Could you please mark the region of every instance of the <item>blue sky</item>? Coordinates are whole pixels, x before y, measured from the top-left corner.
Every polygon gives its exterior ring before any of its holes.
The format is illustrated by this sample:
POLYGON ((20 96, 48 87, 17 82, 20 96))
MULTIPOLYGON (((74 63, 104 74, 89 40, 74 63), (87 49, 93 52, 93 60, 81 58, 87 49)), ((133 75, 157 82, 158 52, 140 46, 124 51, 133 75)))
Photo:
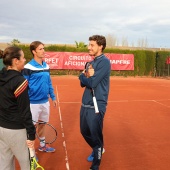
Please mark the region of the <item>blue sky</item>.
POLYGON ((100 34, 106 36, 111 35, 117 38, 118 43, 117 45, 121 46, 121 42, 123 38, 127 40, 130 47, 133 43, 135 47, 140 39, 147 39, 148 47, 157 47, 170 48, 170 0, 121 0, 117 1, 113 0, 72 0, 31 0, 27 1, 19 0, 1 0, 0 3, 1 10, 0 11, 0 42, 10 42, 14 39, 17 39, 23 43, 29 43, 35 40, 39 40, 45 43, 54 44, 75 44, 75 41, 88 43, 88 37, 95 34, 100 34))

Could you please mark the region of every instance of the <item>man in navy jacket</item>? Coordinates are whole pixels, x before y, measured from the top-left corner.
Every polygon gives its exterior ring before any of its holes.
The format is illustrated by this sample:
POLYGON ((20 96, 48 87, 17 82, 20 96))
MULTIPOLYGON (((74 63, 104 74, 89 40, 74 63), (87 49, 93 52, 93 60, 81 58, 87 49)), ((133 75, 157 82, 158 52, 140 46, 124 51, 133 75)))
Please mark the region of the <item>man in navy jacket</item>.
POLYGON ((108 99, 110 79, 110 70, 111 68, 109 59, 103 54, 103 50, 105 49, 106 45, 106 40, 104 36, 96 35, 92 35, 94 36, 89 37, 89 44, 88 48, 89 52, 89 55, 94 57, 94 60, 90 62, 91 66, 85 70, 80 74, 79 78, 81 85, 81 87, 85 87, 84 93, 82 99, 82 104, 80 114, 80 125, 81 133, 86 141, 92 149, 93 150, 91 154, 88 158, 87 160, 92 162, 92 164, 90 168, 92 170, 98 170, 101 161, 103 150, 104 150, 103 145, 103 132, 102 134, 103 126, 103 120, 106 110, 107 103, 108 99), (95 113, 94 105, 92 95, 92 90, 93 89, 95 94, 99 110, 99 113, 95 113))

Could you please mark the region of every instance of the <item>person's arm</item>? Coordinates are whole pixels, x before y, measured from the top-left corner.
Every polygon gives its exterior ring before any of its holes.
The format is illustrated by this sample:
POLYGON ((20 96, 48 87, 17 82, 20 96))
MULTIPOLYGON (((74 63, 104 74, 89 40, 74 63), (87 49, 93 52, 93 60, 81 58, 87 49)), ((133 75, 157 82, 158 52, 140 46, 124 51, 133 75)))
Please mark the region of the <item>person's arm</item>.
POLYGON ((21 72, 24 77, 29 81, 30 73, 31 75, 31 70, 26 68, 24 68, 21 72))
POLYGON ((110 64, 109 60, 101 60, 98 64, 95 70, 94 75, 88 78, 82 73, 79 77, 80 80, 82 84, 89 88, 95 88, 102 79, 103 79, 110 69, 110 64))
MULTIPOLYGON (((80 78, 80 76, 85 76, 85 71, 84 69, 80 75, 79 76, 79 80, 80 78)), ((87 86, 85 85, 81 82, 81 79, 80 81, 80 85, 82 88, 87 86)))
MULTIPOLYGON (((94 67, 93 69, 92 64, 90 64, 89 67, 88 72, 86 72, 86 69, 82 71, 81 75, 82 74, 81 76, 86 76, 84 77, 88 78, 94 75, 94 67)), ((82 87, 86 87, 86 85, 85 85, 80 81, 81 88, 82 87)))
POLYGON ((24 126, 25 127, 27 132, 27 136, 28 140, 35 140, 35 132, 36 134, 35 126, 33 124, 32 119, 32 115, 30 109, 30 103, 28 93, 27 87, 28 85, 28 81, 23 78, 21 82, 20 80, 19 82, 16 89, 14 93, 17 100, 18 107, 19 113, 21 117, 22 122, 24 126))
POLYGON ((49 93, 53 103, 53 106, 56 106, 57 104, 56 97, 54 93, 54 88, 53 88, 50 75, 49 76, 49 93))

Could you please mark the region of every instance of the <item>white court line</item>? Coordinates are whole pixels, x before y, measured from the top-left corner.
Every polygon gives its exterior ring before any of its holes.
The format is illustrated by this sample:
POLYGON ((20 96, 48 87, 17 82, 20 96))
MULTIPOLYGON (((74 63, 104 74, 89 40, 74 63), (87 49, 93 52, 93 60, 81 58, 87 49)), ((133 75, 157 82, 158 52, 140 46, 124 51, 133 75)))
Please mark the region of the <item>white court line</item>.
MULTIPOLYGON (((77 104, 78 103, 78 104, 83 102, 60 102, 62 104, 77 104)), ((108 103, 111 102, 130 102, 127 100, 123 100, 119 101, 108 101, 108 103)))
POLYGON ((68 85, 57 85, 60 86, 70 86, 68 85))
POLYGON ((169 108, 170 106, 168 106, 159 102, 155 100, 154 101, 154 102, 164 106, 169 108))
MULTIPOLYGON (((163 104, 160 102, 158 101, 163 101, 170 100, 170 99, 161 99, 157 100, 151 99, 153 100, 118 100, 108 101, 108 103, 116 103, 121 102, 119 103, 123 102, 121 103, 126 102, 153 102, 161 105, 169 108, 170 106, 168 106, 164 104, 163 104)), ((82 102, 80 102, 59 102, 62 104, 78 104, 82 102)))
POLYGON ((73 104, 80 103, 82 102, 59 102, 63 104, 64 103, 68 104, 66 103, 70 104, 73 104))
POLYGON ((150 101, 148 102, 162 101, 170 100, 170 99, 161 99, 157 100, 153 99, 145 100, 141 100, 137 99, 139 100, 135 99, 137 100, 111 100, 113 101, 109 100, 111 101, 107 101, 111 103, 112 102, 147 102, 150 101))
MULTIPOLYGON (((154 100, 114 100, 112 101, 108 101, 108 103, 117 102, 125 102, 138 101, 145 101, 143 102, 152 101, 156 101, 154 100)), ((59 102, 62 104, 68 104, 66 103, 71 104, 75 104, 80 103, 82 102, 59 102)))
POLYGON ((66 144, 64 132, 63 124, 62 120, 62 116, 59 101, 59 96, 57 87, 56 85, 56 90, 57 98, 58 108, 60 120, 60 123, 62 135, 63 141, 63 145, 65 152, 65 156, 66 166, 66 170, 70 170, 69 166, 69 162, 68 157, 66 144))
POLYGON ((108 101, 108 103, 117 102, 153 102, 158 104, 169 108, 170 106, 168 106, 158 101, 163 101, 170 100, 170 99, 161 99, 159 100, 127 100, 113 101, 108 101))

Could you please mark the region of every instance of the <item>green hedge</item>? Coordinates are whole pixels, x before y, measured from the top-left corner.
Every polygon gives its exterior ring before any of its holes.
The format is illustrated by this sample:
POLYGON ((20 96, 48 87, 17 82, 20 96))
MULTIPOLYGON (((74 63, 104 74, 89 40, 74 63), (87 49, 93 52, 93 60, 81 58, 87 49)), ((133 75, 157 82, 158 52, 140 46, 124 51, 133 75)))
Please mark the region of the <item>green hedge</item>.
POLYGON ((156 70, 156 75, 159 76, 170 76, 168 75, 169 69, 168 63, 167 65, 166 63, 167 57, 168 57, 170 56, 170 52, 166 51, 158 51, 160 52, 156 52, 156 66, 155 64, 156 70))
POLYGON ((146 56, 145 65, 145 70, 144 75, 146 76, 150 75, 148 76, 154 76, 155 67, 156 61, 156 53, 151 51, 145 51, 146 56))
MULTIPOLYGON (((155 76, 155 71, 157 76, 162 76, 164 75, 164 71, 167 69, 167 65, 165 63, 167 57, 170 53, 167 51, 161 51, 157 52, 146 50, 130 50, 120 49, 106 48, 104 52, 107 53, 113 53, 130 54, 134 54, 134 70, 132 71, 119 71, 113 70, 111 71, 111 75, 116 76, 126 76, 124 77, 131 76, 155 76)), ((49 46, 45 46, 45 50, 48 51, 68 52, 88 52, 87 48, 77 48, 73 46, 61 45, 47 45, 49 46)), ((74 70, 51 70, 51 74, 58 75, 65 75, 70 74, 77 75, 81 72, 80 71, 74 70)), ((32 58, 32 55, 29 49, 29 46, 25 45, 19 45, 19 47, 23 49, 23 50, 28 63, 32 58)))

